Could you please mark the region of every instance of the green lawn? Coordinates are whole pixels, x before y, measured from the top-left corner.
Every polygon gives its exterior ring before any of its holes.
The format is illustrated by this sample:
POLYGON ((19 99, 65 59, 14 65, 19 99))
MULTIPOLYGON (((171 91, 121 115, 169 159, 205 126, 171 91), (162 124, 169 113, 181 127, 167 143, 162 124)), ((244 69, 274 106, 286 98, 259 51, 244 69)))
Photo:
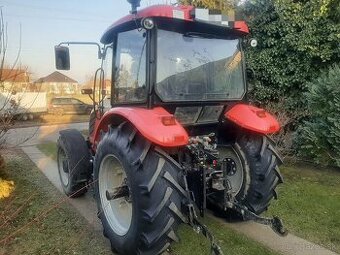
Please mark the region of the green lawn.
MULTIPOLYGON (((223 226, 215 220, 211 218, 207 217, 204 222, 209 226, 209 228, 216 237, 224 252, 229 255, 259 255, 257 254, 266 255, 272 255, 279 254, 266 248, 260 244, 246 237, 245 236, 223 226)), ((175 255, 189 255, 193 254, 208 255, 210 254, 210 249, 209 242, 201 235, 196 234, 189 226, 182 226, 179 231, 179 235, 181 242, 173 245, 170 252, 175 255)), ((51 142, 38 145, 38 148, 54 160, 56 157, 56 143, 51 142)))
POLYGON ((92 226, 82 217, 79 215, 73 207, 63 200, 64 198, 27 157, 20 151, 11 151, 11 158, 7 158, 7 164, 5 169, 0 171, 0 177, 5 179, 14 181, 15 185, 15 189, 9 198, 4 199, 0 199, 0 255, 37 255, 41 254, 80 255, 86 254, 90 255, 94 254, 107 255, 112 254, 101 233, 94 231, 92 226), (54 208, 58 202, 63 202, 58 207, 54 208))
POLYGON ((38 149, 44 153, 47 156, 51 158, 56 161, 57 157, 57 147, 56 143, 52 142, 47 142, 49 143, 45 143, 39 144, 37 145, 38 149))
POLYGON ((301 237, 321 245, 336 252, 340 253, 340 171, 325 169, 317 169, 313 167, 303 166, 288 166, 281 169, 285 182, 279 189, 279 199, 273 202, 268 213, 282 216, 289 231, 301 237))
MULTIPOLYGON (((221 223, 207 216, 203 222, 208 226, 209 229, 214 235, 222 249, 225 255, 269 255, 280 254, 270 250, 262 245, 251 239, 226 227, 227 226, 221 226, 221 223)), ((182 226, 179 231, 180 242, 173 245, 171 253, 175 255, 191 255, 195 254, 200 255, 210 255, 210 246, 208 241, 201 235, 196 234, 190 227, 186 226, 182 226)))
MULTIPOLYGON (((311 166, 300 166, 299 165, 282 167, 281 170, 286 182, 278 188, 279 200, 273 201, 266 215, 279 215, 284 221, 285 225, 291 233, 321 245, 327 248, 340 253, 340 171, 322 168, 318 169, 311 166)), ((244 240, 245 236, 237 235, 232 231, 226 228, 221 231, 220 225, 212 219, 208 219, 209 226, 225 246, 223 246, 226 251, 231 250, 237 252, 232 254, 243 254, 238 252, 246 247, 239 244, 248 246, 249 242, 239 240, 244 240)), ((186 241, 183 243, 196 242, 196 245, 191 245, 188 247, 182 243, 178 244, 174 252, 175 254, 189 254, 193 250, 199 250, 202 248, 200 244, 204 240, 184 228, 180 230, 182 236, 186 241), (179 249, 182 253, 176 253, 179 249)), ((55 158, 56 146, 54 143, 47 143, 38 146, 45 154, 55 158)), ((259 248, 259 246, 249 245, 249 249, 259 248)), ((258 254, 248 250, 245 254, 258 254)))
POLYGON ((29 127, 34 126, 48 125, 63 124, 73 123, 88 122, 89 120, 89 116, 85 114, 84 115, 76 114, 66 114, 62 116, 58 116, 51 114, 43 114, 39 117, 37 117, 33 120, 22 121, 18 120, 14 122, 14 124, 11 128, 29 127))

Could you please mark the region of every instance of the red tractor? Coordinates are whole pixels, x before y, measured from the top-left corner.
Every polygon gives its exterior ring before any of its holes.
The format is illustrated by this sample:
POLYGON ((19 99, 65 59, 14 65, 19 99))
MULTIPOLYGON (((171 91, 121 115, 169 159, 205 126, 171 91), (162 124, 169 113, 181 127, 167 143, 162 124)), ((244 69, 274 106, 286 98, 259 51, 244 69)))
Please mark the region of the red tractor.
MULTIPOLYGON (((197 211, 203 216, 207 206, 226 214, 235 213, 246 219, 269 225, 282 236, 286 233, 279 218, 264 218, 259 215, 267 209, 272 198, 277 198, 276 188, 283 180, 278 167, 282 162, 267 135, 278 132, 280 127, 276 119, 264 110, 244 103, 247 91, 245 64, 242 44, 249 31, 245 21, 229 21, 227 17, 218 12, 186 6, 157 5, 136 12, 140 1, 129 0, 133 7, 131 14, 115 22, 104 34, 101 39, 102 46, 97 44, 102 64, 96 73, 94 88, 82 91, 91 97, 94 103, 89 124, 89 136, 86 141, 78 130, 67 130, 60 132, 58 143, 58 164, 60 177, 65 193, 71 197, 80 197, 92 186, 98 209, 98 215, 102 223, 105 236, 111 241, 112 249, 122 254, 160 254, 178 239, 176 232, 180 224, 187 223, 211 239, 213 251, 217 254, 223 253, 205 226, 198 221, 197 211), (106 110, 103 103, 110 93, 111 108, 106 110), (104 83, 107 79, 111 81, 111 90, 108 94, 104 83)), ((55 47, 57 69, 70 70, 69 44, 93 44, 88 43, 64 42, 55 47)))

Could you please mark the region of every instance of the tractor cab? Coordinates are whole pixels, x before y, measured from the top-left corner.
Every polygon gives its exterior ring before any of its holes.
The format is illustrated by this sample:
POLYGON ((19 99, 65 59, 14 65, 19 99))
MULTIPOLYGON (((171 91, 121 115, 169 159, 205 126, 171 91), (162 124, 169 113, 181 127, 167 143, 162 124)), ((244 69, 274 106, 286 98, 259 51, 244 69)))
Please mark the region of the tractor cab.
MULTIPOLYGON (((228 20, 227 16, 207 10, 194 8, 190 6, 174 6, 160 5, 150 7, 125 17, 113 24, 103 35, 100 41, 111 49, 107 52, 106 61, 112 60, 112 92, 111 100, 112 106, 127 105, 138 105, 149 108, 161 106, 174 115, 181 124, 188 125, 217 122, 227 106, 231 106, 233 102, 242 100, 246 92, 245 68, 241 43, 243 37, 248 34, 248 29, 245 23, 228 20)), ((111 70, 107 70, 109 75, 111 70)))
MULTIPOLYGON (((219 12, 185 6, 156 5, 146 8, 122 18, 109 27, 100 40, 104 47, 98 46, 98 55, 102 60, 102 66, 98 69, 93 90, 83 90, 94 99, 96 109, 103 115, 104 81, 111 81, 111 107, 124 106, 135 106, 149 109, 160 106, 175 116, 180 123, 185 126, 214 124, 218 123, 223 113, 237 102, 242 100, 246 93, 245 65, 242 49, 242 39, 250 32, 245 22, 232 20, 219 12)), ((70 69, 68 48, 62 44, 80 44, 72 42, 60 43, 56 48, 56 57, 57 69, 70 69)))

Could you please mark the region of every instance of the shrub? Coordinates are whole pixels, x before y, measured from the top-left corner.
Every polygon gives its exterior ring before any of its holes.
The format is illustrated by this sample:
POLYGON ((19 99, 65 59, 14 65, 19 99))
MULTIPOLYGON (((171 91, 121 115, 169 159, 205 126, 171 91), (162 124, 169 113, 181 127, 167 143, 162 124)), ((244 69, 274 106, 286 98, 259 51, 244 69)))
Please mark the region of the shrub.
POLYGON ((313 162, 326 165, 331 165, 340 167, 340 65, 338 64, 331 67, 328 72, 324 72, 315 80, 309 84, 309 91, 304 94, 309 112, 309 120, 304 122, 297 130, 295 138, 297 148, 299 155, 309 158, 313 162))
POLYGON ((249 25, 252 37, 258 39, 258 46, 254 48, 247 46, 246 51, 248 66, 254 70, 261 85, 256 86, 253 94, 258 103, 265 105, 269 102, 275 102, 280 99, 281 95, 285 95, 288 105, 285 106, 286 110, 291 111, 297 111, 304 106, 304 99, 301 94, 308 91, 308 83, 318 77, 321 70, 326 70, 335 63, 340 62, 340 49, 339 45, 340 33, 340 6, 338 0, 312 0, 308 1, 300 0, 250 0, 245 2, 242 8, 246 19, 249 25))
POLYGON ((285 161, 288 160, 292 162, 297 160, 296 156, 293 149, 293 135, 292 137, 294 127, 293 126, 297 119, 302 117, 306 115, 306 111, 294 112, 289 113, 284 110, 287 103, 287 99, 282 96, 282 98, 276 102, 271 102, 266 105, 265 108, 266 109, 275 116, 279 123, 281 128, 279 132, 269 136, 275 143, 278 151, 280 155, 285 161))

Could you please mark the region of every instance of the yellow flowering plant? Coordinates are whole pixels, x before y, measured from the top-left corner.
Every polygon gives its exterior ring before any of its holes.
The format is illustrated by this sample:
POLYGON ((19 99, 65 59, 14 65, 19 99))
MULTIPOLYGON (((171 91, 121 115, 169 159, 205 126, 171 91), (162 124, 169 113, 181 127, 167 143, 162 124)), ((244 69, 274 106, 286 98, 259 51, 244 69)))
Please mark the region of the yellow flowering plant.
POLYGON ((11 181, 4 180, 0 178, 0 200, 5 198, 9 197, 12 192, 14 189, 14 183, 15 182, 11 181))

